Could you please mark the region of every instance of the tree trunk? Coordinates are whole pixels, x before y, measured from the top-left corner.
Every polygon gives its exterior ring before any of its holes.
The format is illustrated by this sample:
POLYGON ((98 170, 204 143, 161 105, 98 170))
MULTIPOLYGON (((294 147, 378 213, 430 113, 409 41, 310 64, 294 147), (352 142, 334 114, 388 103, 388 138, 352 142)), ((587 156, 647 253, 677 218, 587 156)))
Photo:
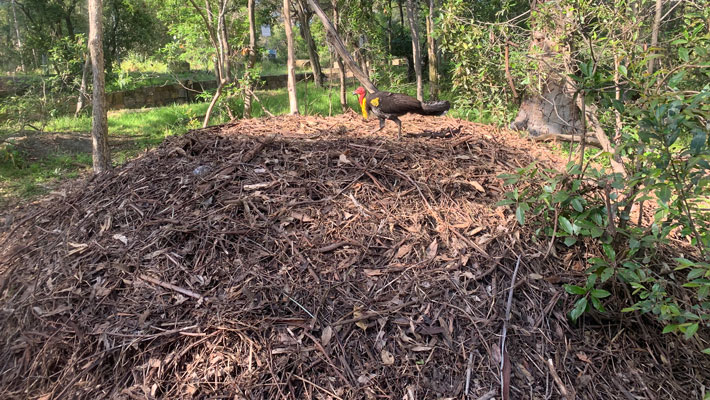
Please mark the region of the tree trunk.
MULTIPOLYGON (((346 87, 346 75, 345 66, 342 58, 336 53, 335 55, 338 66, 339 71, 340 95, 340 103, 342 112, 344 113, 348 110, 346 87)), ((340 22, 339 20, 337 0, 331 0, 333 11, 333 15, 334 29, 337 33, 340 22)))
POLYGON ((581 119, 574 100, 575 89, 569 85, 565 74, 567 69, 565 65, 570 56, 570 50, 560 43, 555 42, 552 37, 565 37, 564 29, 566 18, 564 11, 557 10, 557 20, 554 24, 556 31, 552 32, 538 30, 534 26, 531 36, 530 50, 531 58, 538 60, 538 81, 529 85, 528 94, 523 100, 516 118, 510 125, 511 129, 527 130, 532 137, 539 137, 562 135, 579 135, 581 131, 581 119), (536 90, 537 86, 541 91, 536 90))
POLYGON ((82 72, 82 76, 76 108, 74 116, 76 118, 85 106, 88 100, 88 95, 87 91, 89 71, 91 67, 91 58, 90 54, 87 54, 86 57, 82 72))
POLYGON ((105 96, 104 62, 102 40, 102 0, 89 0, 88 10, 89 14, 89 49, 91 56, 91 63, 93 71, 93 112, 92 135, 93 161, 93 168, 95 173, 101 173, 110 169, 111 165, 108 138, 107 114, 105 96))
POLYGON ((438 65, 438 60, 436 48, 436 42, 434 36, 435 0, 429 0, 429 12, 427 16, 426 22, 428 47, 429 69, 430 99, 437 99, 439 94, 438 65))
POLYGON ((393 35, 392 28, 392 0, 388 0, 387 10, 388 10, 387 16, 388 18, 387 32, 388 46, 388 53, 391 57, 392 53, 392 33, 393 35))
POLYGON ((288 90, 290 110, 290 114, 294 115, 299 114, 296 89, 295 66, 295 57, 294 40, 292 30, 290 4, 290 0, 283 0, 283 12, 285 32, 287 43, 287 58, 288 90))
POLYGON ((327 33, 329 39, 340 56, 354 75, 368 92, 373 93, 378 90, 375 86, 358 66, 346 48, 332 24, 315 0, 308 0, 311 7, 316 13, 321 20, 327 33))
POLYGON ((210 40, 216 51, 215 62, 215 71, 218 87, 210 103, 203 121, 203 128, 208 126, 214 107, 222 93, 222 89, 230 81, 230 62, 229 57, 231 53, 228 41, 225 16, 228 0, 219 0, 218 7, 217 28, 214 27, 213 15, 209 0, 205 1, 205 13, 193 0, 189 0, 194 9, 199 13, 204 23, 209 36, 210 40))
POLYGON ((228 0, 221 0, 221 2, 218 17, 218 25, 217 29, 220 40, 220 50, 222 69, 222 81, 226 83, 231 81, 232 73, 231 75, 230 48, 228 40, 227 26, 225 17, 228 0))
POLYGON ((255 0, 248 0, 247 5, 249 28, 249 47, 248 51, 249 53, 247 61, 247 73, 249 76, 247 80, 249 83, 244 99, 244 118, 251 118, 252 112, 252 103, 254 87, 250 74, 255 65, 256 59, 256 38, 255 15, 254 9, 255 5, 255 0))
MULTIPOLYGON (((652 26, 652 33, 651 42, 649 50, 649 55, 656 52, 655 48, 658 44, 658 37, 660 28, 660 24, 662 15, 662 0, 655 0, 655 14, 652 26)), ((650 58, 647 64, 647 71, 649 75, 653 74, 655 67, 656 59, 650 58)))
POLYGON ((400 23, 403 28, 405 25, 405 21, 404 17, 402 0, 397 0, 398 4, 400 19, 400 23))
POLYGON ((420 48, 419 31, 417 13, 418 9, 415 4, 416 0, 407 0, 407 12, 411 31, 413 54, 414 67, 416 76, 417 98, 419 101, 423 101, 422 65, 421 59, 420 48))
POLYGON ((22 73, 26 71, 24 59, 21 36, 20 35, 19 25, 16 13, 16 8, 15 4, 16 0, 12 0, 11 3, 12 10, 14 23, 14 27, 16 35, 17 41, 18 52, 20 56, 20 61, 22 73))
POLYGON ((305 0, 297 0, 296 3, 297 13, 299 20, 299 29, 301 36, 305 42, 309 56, 309 59, 314 76, 314 83, 316 87, 323 87, 323 75, 317 48, 310 29, 310 22, 312 14, 307 8, 305 0))
MULTIPOLYGON (((530 52, 531 58, 538 60, 538 82, 529 85, 528 94, 523 100, 516 118, 510 125, 510 129, 527 130, 532 137, 537 140, 556 138, 563 140, 579 137, 581 142, 598 143, 604 150, 613 154, 614 149, 596 117, 596 107, 592 104, 586 105, 585 110, 587 125, 591 131, 591 136, 584 128, 581 113, 583 99, 575 94, 577 90, 567 75, 573 72, 571 56, 572 50, 563 43, 556 42, 553 38, 564 38, 568 36, 567 28, 574 25, 568 12, 561 8, 554 2, 547 2, 558 9, 552 11, 555 16, 553 32, 537 29, 536 26, 549 26, 549 24, 532 22, 533 29, 531 37, 530 52), (537 92, 536 87, 542 88, 537 92)), ((624 174, 624 169, 617 155, 610 160, 614 172, 624 174)))

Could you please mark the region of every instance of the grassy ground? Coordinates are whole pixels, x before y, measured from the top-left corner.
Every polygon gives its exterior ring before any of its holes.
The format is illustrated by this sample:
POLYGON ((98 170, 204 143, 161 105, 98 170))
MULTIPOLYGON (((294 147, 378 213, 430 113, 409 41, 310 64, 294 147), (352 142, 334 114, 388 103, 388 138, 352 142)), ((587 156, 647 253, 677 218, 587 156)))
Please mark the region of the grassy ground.
MULTIPOLYGON (((42 157, 34 157, 26 151, 21 151, 19 147, 2 143, 16 132, 0 130, 0 207, 9 202, 33 197, 51 190, 60 181, 89 171, 91 167, 90 145, 82 151, 70 150, 57 147, 48 152, 45 145, 42 157)), ((201 126, 208 103, 194 103, 139 110, 123 110, 109 113, 109 133, 114 164, 122 164, 145 149, 156 146, 168 136, 181 134, 201 126)), ((297 86, 300 115, 334 115, 340 113, 338 85, 317 89, 312 82, 300 82, 297 86)), ((91 116, 85 115, 78 118, 64 116, 50 120, 44 130, 47 135, 55 134, 90 143, 91 116)), ((260 102, 256 101, 253 108, 253 117, 265 116, 264 108, 274 115, 289 113, 288 95, 286 89, 256 91, 260 102)), ((351 83, 348 88, 348 104, 356 113, 360 111, 355 96, 350 94, 357 84, 351 83)), ((232 98, 229 102, 237 117, 242 117, 243 100, 232 98)), ((413 84, 404 84, 397 87, 397 91, 414 95, 416 90, 413 84)), ((471 119, 470 112, 452 109, 449 116, 471 119)), ((217 113, 211 119, 210 124, 218 124, 227 121, 225 113, 217 113)), ((450 98, 444 93, 441 98, 450 98)))
MULTIPOLYGON (((0 145, 0 207, 13 200, 32 197, 52 189, 58 181, 75 177, 91 168, 91 154, 87 152, 79 152, 69 148, 56 147, 48 156, 39 158, 33 157, 31 146, 29 151, 23 146, 0 145)), ((109 134, 112 145, 114 165, 123 163, 144 149, 155 146, 167 136, 182 133, 201 126, 201 119, 207 108, 206 103, 175 105, 152 109, 111 112, 109 116, 109 134)), ((44 131, 48 134, 63 133, 75 136, 77 141, 87 141, 91 125, 90 115, 76 118, 66 116, 51 120, 44 131)), ((0 141, 6 140, 10 143, 14 143, 8 133, 0 141)), ((213 123, 224 122, 217 117, 213 123)))
MULTIPOLYGON (((75 177, 91 169, 91 153, 58 147, 39 158, 32 155, 32 150, 13 145, 12 136, 17 136, 17 132, 5 131, 0 134, 0 207, 16 200, 30 198, 47 192, 62 180, 75 177)), ((122 164, 145 149, 156 146, 168 136, 181 134, 201 126, 208 103, 194 103, 139 110, 124 110, 108 113, 109 136, 112 146, 112 157, 115 165, 122 164)), ((317 89, 312 83, 301 82, 297 86, 300 113, 325 115, 340 114, 338 87, 317 89)), ((44 130, 47 135, 58 134, 73 137, 78 141, 87 141, 91 126, 91 116, 85 115, 78 118, 64 116, 50 120, 44 130)), ((285 89, 258 91, 257 95, 263 103, 256 102, 253 111, 253 117, 265 116, 262 105, 274 115, 289 113, 288 96, 285 89)), ((243 101, 231 99, 232 108, 240 117, 243 109, 243 101)), ((224 123, 228 118, 222 113, 215 113, 209 124, 224 123)), ((350 94, 348 100, 351 107, 357 110, 357 100, 350 94)))

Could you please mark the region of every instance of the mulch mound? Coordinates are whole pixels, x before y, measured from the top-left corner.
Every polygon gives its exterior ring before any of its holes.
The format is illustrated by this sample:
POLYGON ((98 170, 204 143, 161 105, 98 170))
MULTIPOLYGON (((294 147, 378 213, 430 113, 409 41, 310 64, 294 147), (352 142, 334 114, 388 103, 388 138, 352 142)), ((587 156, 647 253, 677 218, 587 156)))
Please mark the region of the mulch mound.
POLYGON ((497 176, 539 159, 548 166, 559 165, 553 155, 525 138, 482 125, 447 118, 404 118, 406 137, 397 142, 392 125, 376 136, 366 133, 378 123, 349 114, 337 117, 283 117, 243 121, 169 138, 158 148, 107 174, 78 182, 35 205, 16 211, 12 223, 0 238, 0 398, 144 399, 149 398, 252 399, 279 398, 306 399, 487 399, 500 397, 501 379, 513 399, 585 398, 596 399, 698 398, 710 380, 696 346, 665 336, 611 304, 609 314, 591 314, 577 327, 564 315, 576 298, 566 295, 561 284, 581 281, 584 258, 596 250, 558 247, 556 253, 545 258, 548 241, 536 242, 534 232, 519 227, 510 210, 493 206, 505 191, 497 176), (501 364, 501 338, 508 355, 501 364))

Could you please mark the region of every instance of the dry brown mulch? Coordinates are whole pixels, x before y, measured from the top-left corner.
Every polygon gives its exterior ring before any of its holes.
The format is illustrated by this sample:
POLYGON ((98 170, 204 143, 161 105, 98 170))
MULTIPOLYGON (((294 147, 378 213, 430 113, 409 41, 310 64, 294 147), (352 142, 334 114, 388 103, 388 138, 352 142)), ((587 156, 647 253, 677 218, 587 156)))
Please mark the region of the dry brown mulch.
POLYGON ((545 149, 513 133, 449 118, 406 117, 403 122, 408 135, 398 142, 391 125, 380 136, 366 133, 376 125, 351 114, 335 117, 283 117, 243 121, 167 139, 160 147, 105 175, 77 183, 60 194, 16 212, 13 224, 0 237, 0 398, 39 398, 362 399, 482 399, 499 398, 501 376, 513 399, 582 398, 597 399, 699 399, 710 374, 695 345, 657 334, 657 327, 641 324, 638 318, 617 312, 623 305, 608 304, 608 315, 589 314, 580 326, 573 326, 564 315, 576 298, 566 295, 561 284, 582 280, 584 251, 558 246, 556 256, 545 257, 548 241, 538 242, 531 231, 519 227, 509 209, 493 207, 505 190, 496 176, 540 159, 552 166, 557 159, 545 149), (508 296, 519 259, 505 343, 508 356, 501 373, 501 342, 508 296))

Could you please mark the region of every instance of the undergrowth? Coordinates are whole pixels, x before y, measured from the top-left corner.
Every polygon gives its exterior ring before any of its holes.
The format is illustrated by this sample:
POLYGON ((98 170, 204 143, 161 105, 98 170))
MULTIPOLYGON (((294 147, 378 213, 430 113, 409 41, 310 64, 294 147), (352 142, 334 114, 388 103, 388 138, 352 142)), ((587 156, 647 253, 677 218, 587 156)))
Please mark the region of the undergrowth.
MULTIPOLYGON (((634 110, 638 120, 638 132, 626 136, 619 152, 625 155, 626 176, 594 167, 588 160, 584 165, 571 161, 564 172, 541 168, 534 163, 513 173, 499 176, 512 188, 498 205, 513 207, 519 224, 534 223, 539 235, 551 238, 549 253, 554 241, 561 240, 567 247, 584 246, 587 253, 597 253, 587 259, 586 280, 578 285, 566 285, 567 292, 580 296, 568 316, 575 321, 592 308, 605 313, 605 304, 611 296, 621 302, 632 300, 622 311, 652 314, 662 325, 664 333, 679 332, 689 339, 695 338, 699 329, 710 327, 710 209, 708 205, 710 181, 710 147, 706 123, 709 111, 710 86, 702 91, 688 96, 672 95, 653 99, 634 110), (644 203, 655 205, 652 222, 648 226, 640 219, 632 220, 632 208, 644 203), (662 250, 671 246, 677 256, 671 259, 662 250), (681 256, 678 239, 690 245, 681 256), (621 285, 611 285, 612 280, 621 285)), ((698 340, 697 346, 708 347, 698 340)), ((703 352, 710 354, 710 348, 704 348, 703 352)))

